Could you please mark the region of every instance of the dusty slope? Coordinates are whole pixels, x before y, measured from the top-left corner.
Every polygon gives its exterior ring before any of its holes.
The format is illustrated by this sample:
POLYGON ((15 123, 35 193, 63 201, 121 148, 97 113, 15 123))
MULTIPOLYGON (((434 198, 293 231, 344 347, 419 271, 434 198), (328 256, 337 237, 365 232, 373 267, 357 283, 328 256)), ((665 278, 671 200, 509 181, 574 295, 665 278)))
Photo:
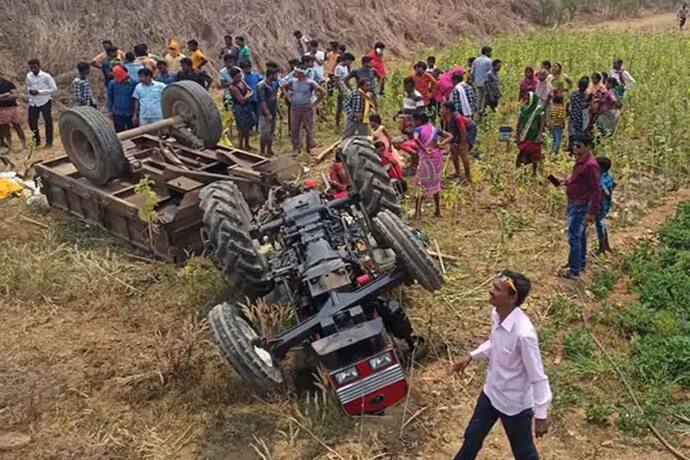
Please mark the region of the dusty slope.
POLYGON ((532 0, 449 0, 371 1, 357 0, 350 2, 328 0, 317 3, 288 0, 202 0, 189 7, 175 0, 115 0, 111 2, 95 2, 88 0, 60 0, 12 2, 8 0, 0 0, 0 11, 7 15, 2 19, 13 26, 0 29, 0 49, 11 49, 10 57, 15 65, 34 55, 44 59, 46 68, 57 74, 69 70, 77 59, 90 57, 98 50, 101 39, 109 37, 128 49, 135 43, 144 41, 150 44, 153 50, 162 50, 171 36, 183 40, 195 37, 214 54, 225 33, 247 36, 249 45, 262 60, 273 58, 284 59, 294 54, 293 30, 299 29, 324 41, 333 39, 342 40, 355 50, 367 50, 377 40, 384 40, 395 53, 411 50, 419 43, 436 45, 461 35, 474 36, 523 31, 537 18, 532 0))

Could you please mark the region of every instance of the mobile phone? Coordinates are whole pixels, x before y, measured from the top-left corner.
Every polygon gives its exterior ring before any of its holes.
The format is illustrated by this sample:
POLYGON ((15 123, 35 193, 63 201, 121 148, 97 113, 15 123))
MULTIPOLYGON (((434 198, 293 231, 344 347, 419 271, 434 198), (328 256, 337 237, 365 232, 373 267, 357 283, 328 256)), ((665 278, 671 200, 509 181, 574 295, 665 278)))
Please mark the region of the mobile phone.
POLYGON ((550 174, 547 178, 553 185, 557 187, 561 185, 561 180, 554 176, 555 175, 550 174))

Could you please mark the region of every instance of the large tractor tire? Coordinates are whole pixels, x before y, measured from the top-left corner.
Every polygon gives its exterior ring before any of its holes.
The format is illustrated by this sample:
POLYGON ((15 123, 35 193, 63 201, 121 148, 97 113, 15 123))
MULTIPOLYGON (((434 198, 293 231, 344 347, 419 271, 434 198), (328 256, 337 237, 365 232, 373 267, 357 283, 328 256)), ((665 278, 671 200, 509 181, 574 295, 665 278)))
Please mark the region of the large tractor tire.
POLYGON ((426 290, 432 292, 441 288, 444 282, 441 274, 435 263, 424 248, 420 240, 414 237, 399 217, 388 210, 383 210, 373 220, 374 232, 379 242, 395 252, 401 266, 412 280, 416 281, 426 290))
POLYGON ((207 91, 198 83, 191 81, 179 81, 166 86, 162 95, 162 109, 164 118, 170 118, 176 116, 182 116, 194 135, 203 141, 205 148, 214 148, 220 140, 223 128, 220 114, 213 100, 207 91))
POLYGON ((235 286, 240 286, 253 294, 261 295, 270 290, 270 284, 267 279, 268 263, 266 259, 258 250, 250 234, 252 223, 252 212, 235 183, 231 181, 219 181, 206 186, 200 193, 200 207, 203 212, 203 222, 201 234, 205 250, 215 261, 229 283, 235 286))
POLYGON ((259 336, 252 326, 242 317, 240 307, 235 304, 224 303, 216 306, 209 312, 208 319, 214 339, 220 348, 223 356, 240 376, 259 389, 269 391, 283 384, 283 377, 279 367, 268 351, 260 347, 255 343, 259 336))
POLYGON ((111 123, 97 109, 87 106, 71 108, 62 113, 59 122, 60 136, 65 150, 69 158, 81 175, 97 185, 103 185, 112 180, 122 176, 127 166, 122 145, 111 123))
POLYGON ((382 210, 388 210, 400 216, 401 212, 399 196, 394 188, 388 175, 382 165, 372 142, 366 137, 355 136, 344 140, 340 147, 346 168, 351 181, 351 189, 360 196, 369 217, 373 218, 382 210))

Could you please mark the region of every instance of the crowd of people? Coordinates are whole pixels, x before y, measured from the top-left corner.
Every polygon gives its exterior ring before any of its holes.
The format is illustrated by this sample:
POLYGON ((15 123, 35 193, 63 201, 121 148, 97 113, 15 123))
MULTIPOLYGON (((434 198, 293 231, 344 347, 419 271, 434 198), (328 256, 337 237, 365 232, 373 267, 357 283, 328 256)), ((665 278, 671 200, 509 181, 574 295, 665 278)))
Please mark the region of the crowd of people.
MULTIPOLYGON (((250 140, 255 129, 259 134, 259 151, 266 156, 274 155, 274 139, 281 100, 286 108, 293 155, 314 152, 316 125, 324 116, 321 100, 336 98, 335 125, 344 138, 356 135, 371 135, 382 162, 400 193, 407 190, 406 176, 413 176, 419 192, 415 198, 415 215, 420 217, 425 198, 433 200, 435 217, 441 215, 440 196, 443 185, 447 157, 454 170, 449 179, 472 183, 471 162, 483 116, 497 110, 503 97, 501 77, 502 60, 492 58, 493 48, 484 45, 478 57, 469 58, 465 67, 456 64, 443 71, 433 55, 413 65, 410 74, 404 79, 399 109, 392 119, 400 122, 400 135, 393 136, 383 123, 377 104, 385 91, 388 72, 385 60, 385 43, 379 42, 353 66, 357 59, 340 43, 332 40, 324 52, 318 42, 295 30, 295 58, 288 61, 287 70, 274 62, 265 62, 263 74, 254 69, 254 57, 244 37, 227 35, 217 57, 222 63, 217 79, 217 87, 224 89, 224 108, 232 112, 237 131, 237 147, 252 151, 250 140)), ((518 149, 516 166, 531 164, 533 176, 539 172, 545 136, 549 135, 553 155, 558 155, 566 141, 569 153, 577 156, 575 139, 594 139, 612 134, 618 124, 625 95, 637 84, 620 59, 615 59, 611 70, 581 77, 576 84, 559 63, 544 60, 536 71, 531 67, 526 68, 517 96, 522 104, 514 133, 518 149)), ((134 45, 131 51, 122 50, 109 39, 102 42, 103 50, 89 62, 80 62, 72 85, 74 105, 99 107, 91 87, 90 69, 97 68, 103 76, 105 100, 102 107, 111 116, 116 132, 162 120, 161 97, 165 86, 173 82, 189 80, 209 90, 214 81, 207 69, 215 59, 200 49, 197 40, 189 39, 185 55, 178 41, 172 39, 164 56, 152 54, 145 43, 134 45)), ((35 146, 42 145, 38 122, 42 116, 45 126, 45 146, 51 146, 53 141, 52 99, 57 89, 53 76, 42 70, 38 59, 30 59, 26 81, 28 100, 28 122, 35 146)), ((6 133, 12 128, 25 146, 15 84, 3 78, 0 82, 0 142, 7 143, 6 133)), ((601 253, 609 250, 603 214, 592 216, 597 225, 601 253)), ((338 162, 331 167, 330 179, 336 189, 348 187, 338 162)), ((572 255, 567 277, 577 277, 584 263, 572 255)), ((601 168, 597 167, 597 181, 601 180, 601 168)), ((573 232, 582 240, 583 231, 573 232)), ((578 248, 573 235, 571 245, 578 248)))

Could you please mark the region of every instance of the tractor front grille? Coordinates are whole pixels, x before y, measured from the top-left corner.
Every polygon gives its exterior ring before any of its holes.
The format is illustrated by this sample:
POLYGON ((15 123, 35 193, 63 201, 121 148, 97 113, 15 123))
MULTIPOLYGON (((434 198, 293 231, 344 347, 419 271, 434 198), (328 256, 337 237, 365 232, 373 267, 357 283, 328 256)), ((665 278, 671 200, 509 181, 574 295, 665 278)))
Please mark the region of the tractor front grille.
POLYGON ((336 393, 341 404, 344 405, 348 403, 401 380, 404 380, 405 376, 401 364, 397 363, 358 381, 346 385, 336 390, 336 393))

